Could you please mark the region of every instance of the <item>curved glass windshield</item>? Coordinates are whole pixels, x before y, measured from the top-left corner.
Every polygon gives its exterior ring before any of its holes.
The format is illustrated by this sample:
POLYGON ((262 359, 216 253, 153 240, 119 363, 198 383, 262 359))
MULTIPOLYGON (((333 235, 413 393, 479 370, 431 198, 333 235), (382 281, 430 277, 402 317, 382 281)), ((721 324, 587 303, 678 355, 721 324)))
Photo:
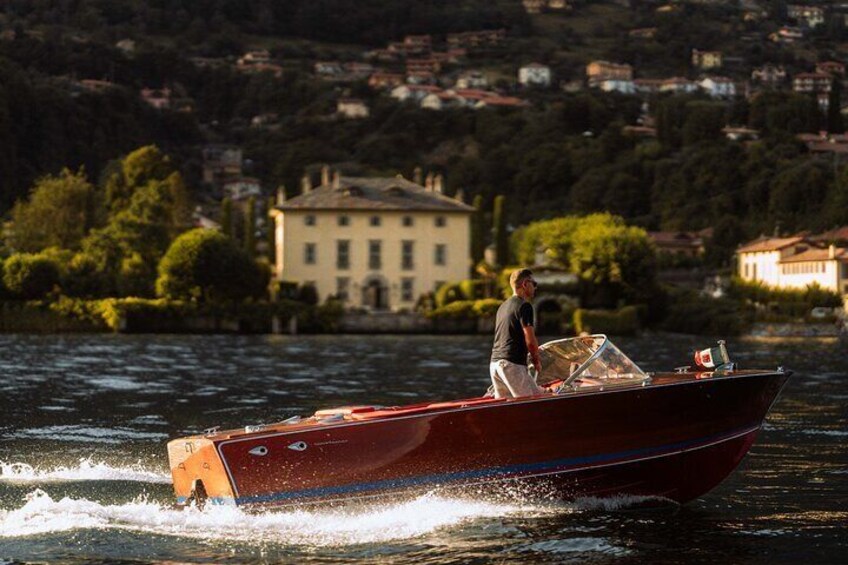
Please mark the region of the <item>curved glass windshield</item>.
POLYGON ((540 347, 540 353, 543 370, 538 382, 543 385, 563 381, 559 390, 576 390, 609 386, 641 385, 651 381, 649 377, 605 336, 600 334, 565 339, 547 343, 540 347))

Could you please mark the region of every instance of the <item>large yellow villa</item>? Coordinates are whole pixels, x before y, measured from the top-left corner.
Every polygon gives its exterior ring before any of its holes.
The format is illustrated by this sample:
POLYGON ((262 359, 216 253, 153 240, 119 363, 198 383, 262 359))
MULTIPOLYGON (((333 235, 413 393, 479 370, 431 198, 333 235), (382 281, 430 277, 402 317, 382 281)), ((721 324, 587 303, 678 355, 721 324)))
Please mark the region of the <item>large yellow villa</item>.
POLYGON ((442 194, 442 177, 429 175, 424 185, 400 177, 344 177, 324 166, 320 185, 313 187, 309 176, 304 176, 300 195, 278 203, 274 212, 276 245, 276 276, 279 281, 290 281, 314 286, 321 301, 331 296, 339 297, 348 307, 361 307, 371 310, 396 310, 413 308, 421 294, 434 290, 443 283, 468 278, 470 271, 470 217, 474 209, 458 200, 442 194))

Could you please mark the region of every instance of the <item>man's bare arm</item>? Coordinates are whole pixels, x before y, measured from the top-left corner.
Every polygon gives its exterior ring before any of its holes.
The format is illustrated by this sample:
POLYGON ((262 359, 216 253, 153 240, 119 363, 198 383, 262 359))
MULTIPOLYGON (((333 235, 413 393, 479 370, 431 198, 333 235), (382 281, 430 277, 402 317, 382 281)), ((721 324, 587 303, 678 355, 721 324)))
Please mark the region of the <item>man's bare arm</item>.
POLYGON ((525 341, 528 351, 531 357, 531 361, 537 372, 537 373, 541 373, 541 365, 539 353, 539 347, 534 328, 535 327, 527 325, 529 326, 523 326, 525 341))

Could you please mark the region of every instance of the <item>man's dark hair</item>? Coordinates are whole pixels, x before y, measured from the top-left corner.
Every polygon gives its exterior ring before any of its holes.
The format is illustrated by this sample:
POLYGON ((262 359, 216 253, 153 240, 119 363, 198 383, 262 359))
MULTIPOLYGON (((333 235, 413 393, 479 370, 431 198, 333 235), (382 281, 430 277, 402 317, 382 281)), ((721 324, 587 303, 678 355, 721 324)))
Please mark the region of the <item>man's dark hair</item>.
POLYGON ((524 281, 532 276, 532 271, 527 268, 522 268, 516 270, 511 273, 509 281, 511 288, 515 291, 524 281))

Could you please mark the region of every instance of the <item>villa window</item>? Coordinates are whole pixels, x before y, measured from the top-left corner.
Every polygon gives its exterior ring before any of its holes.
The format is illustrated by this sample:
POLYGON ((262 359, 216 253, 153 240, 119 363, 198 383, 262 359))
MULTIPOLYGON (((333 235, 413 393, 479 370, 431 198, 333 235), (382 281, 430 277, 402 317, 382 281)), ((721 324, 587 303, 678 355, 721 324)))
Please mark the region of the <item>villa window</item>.
POLYGON ((402 242, 401 265, 401 270, 412 270, 414 267, 414 241, 404 240, 402 242))
POLYGON ((848 279, 848 263, 842 263, 841 268, 842 273, 841 274, 841 278, 846 279, 848 279))
POLYGON ((350 224, 350 217, 347 215, 340 215, 342 216, 338 216, 337 221, 338 226, 343 226, 341 227, 349 226, 350 224))
POLYGON ((313 265, 317 263, 317 247, 315 243, 306 243, 304 250, 304 261, 306 264, 313 265))
POLYGON ((368 244, 369 269, 376 270, 381 269, 381 241, 377 240, 370 240, 368 244))
POLYGON ((438 227, 445 227, 446 225, 446 220, 445 216, 436 216, 435 221, 435 226, 438 227))
POLYGON ((414 293, 414 278, 403 278, 401 281, 401 300, 405 302, 409 302, 413 301, 414 293))
POLYGON ((371 216, 369 222, 371 227, 379 227, 381 224, 381 217, 379 216, 371 216))
POLYGON ((409 227, 413 226, 414 222, 413 217, 408 215, 407 216, 403 216, 402 221, 402 225, 405 227, 409 227))
POLYGON ((336 297, 340 300, 344 302, 349 300, 350 277, 338 277, 336 280, 336 297))
POLYGON ((315 226, 317 222, 316 219, 315 215, 309 214, 311 215, 306 215, 304 218, 304 222, 306 226, 315 226))
POLYGON ((436 244, 435 249, 435 254, 434 261, 436 265, 442 266, 446 265, 446 244, 436 244))
POLYGON ((350 240, 337 240, 337 262, 336 267, 341 270, 350 269, 350 240))

